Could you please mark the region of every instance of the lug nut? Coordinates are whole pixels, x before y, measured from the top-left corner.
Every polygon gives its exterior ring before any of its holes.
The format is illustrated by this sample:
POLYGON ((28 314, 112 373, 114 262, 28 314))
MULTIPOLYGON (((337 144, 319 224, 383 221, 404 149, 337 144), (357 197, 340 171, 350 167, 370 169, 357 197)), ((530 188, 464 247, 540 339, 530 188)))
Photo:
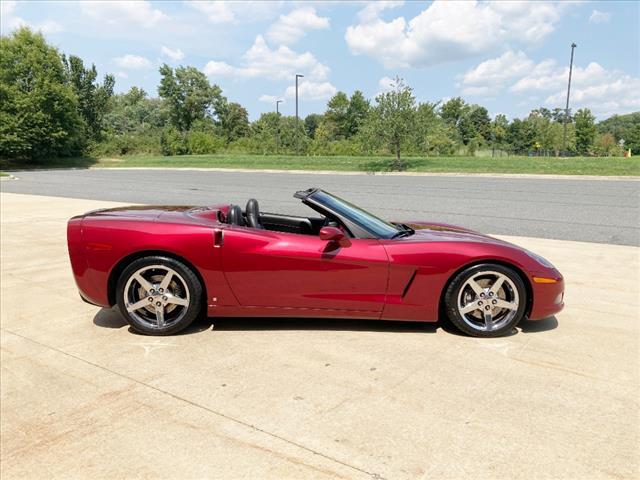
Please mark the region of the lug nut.
POLYGON ((152 295, 155 294, 155 290, 153 289, 151 289, 150 292, 152 295))
POLYGON ((157 291, 159 291, 159 293, 163 293, 165 291, 161 288, 157 291))
POLYGON ((491 307, 488 305, 485 307, 485 310, 490 310, 491 307))
POLYGON ((160 307, 162 305, 161 302, 156 302, 155 306, 156 305, 158 307, 160 307))
POLYGON ((153 297, 149 297, 148 300, 149 302, 153 302, 153 297))
POLYGON ((164 296, 162 297, 163 301, 167 301, 168 299, 168 297, 166 296, 164 296))
POLYGON ((492 291, 491 293, 490 291, 489 296, 493 296, 494 295, 492 291))
POLYGON ((496 305, 494 304, 497 304, 497 300, 493 300, 492 303, 492 304, 496 305))
POLYGON ((482 300, 481 302, 480 300, 478 303, 479 306, 482 306, 483 304, 482 300))
POLYGON ((481 298, 484 298, 485 296, 484 292, 483 294, 482 292, 480 295, 481 298))

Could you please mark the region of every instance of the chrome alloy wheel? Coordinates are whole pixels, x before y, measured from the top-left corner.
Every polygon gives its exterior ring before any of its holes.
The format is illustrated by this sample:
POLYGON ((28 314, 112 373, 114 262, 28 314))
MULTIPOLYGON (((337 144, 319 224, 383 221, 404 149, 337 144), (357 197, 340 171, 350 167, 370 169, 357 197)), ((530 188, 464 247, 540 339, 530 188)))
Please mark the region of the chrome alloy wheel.
POLYGON ((519 304, 519 297, 517 288, 511 279, 503 273, 488 270, 478 272, 468 279, 460 290, 457 302, 458 310, 464 322, 474 329, 485 332, 499 329, 510 322, 517 315, 519 304))
POLYGON ((125 308, 131 316, 151 328, 160 329, 170 326, 180 321, 187 313, 190 301, 189 292, 185 280, 173 269, 164 265, 151 265, 140 268, 128 279, 124 289, 125 308))

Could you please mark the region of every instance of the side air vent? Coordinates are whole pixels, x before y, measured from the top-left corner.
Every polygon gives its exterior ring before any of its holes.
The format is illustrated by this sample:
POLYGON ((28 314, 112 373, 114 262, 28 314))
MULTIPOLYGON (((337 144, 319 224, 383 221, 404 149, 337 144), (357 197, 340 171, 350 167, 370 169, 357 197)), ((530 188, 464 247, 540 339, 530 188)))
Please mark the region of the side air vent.
POLYGON ((409 280, 403 291, 402 296, 402 298, 404 298, 408 292, 416 276, 417 272, 415 269, 409 280))

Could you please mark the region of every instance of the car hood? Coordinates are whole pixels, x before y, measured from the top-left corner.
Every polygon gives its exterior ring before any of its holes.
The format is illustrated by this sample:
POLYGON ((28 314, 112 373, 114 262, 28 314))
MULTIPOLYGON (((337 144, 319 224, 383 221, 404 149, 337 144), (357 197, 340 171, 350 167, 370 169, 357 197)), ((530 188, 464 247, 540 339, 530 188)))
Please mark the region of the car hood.
POLYGON ((415 234, 408 237, 404 237, 403 240, 408 241, 421 242, 444 241, 469 241, 514 246, 508 242, 462 227, 445 223, 433 222, 424 222, 419 221, 415 222, 401 222, 415 230, 415 234))

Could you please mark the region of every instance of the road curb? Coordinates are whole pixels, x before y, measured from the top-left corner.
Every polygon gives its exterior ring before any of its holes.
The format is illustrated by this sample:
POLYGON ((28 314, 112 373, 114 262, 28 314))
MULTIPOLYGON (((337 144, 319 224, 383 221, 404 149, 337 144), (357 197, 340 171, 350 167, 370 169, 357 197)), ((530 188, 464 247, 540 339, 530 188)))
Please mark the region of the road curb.
POLYGON ((640 181, 640 176, 610 176, 576 175, 534 174, 505 174, 495 173, 423 172, 361 172, 357 171, 307 170, 254 169, 216 168, 194 167, 89 167, 90 170, 159 170, 182 171, 196 171, 230 173, 258 173, 281 174, 304 174, 327 175, 360 176, 404 176, 427 177, 460 177, 534 179, 587 180, 626 181, 640 181))

